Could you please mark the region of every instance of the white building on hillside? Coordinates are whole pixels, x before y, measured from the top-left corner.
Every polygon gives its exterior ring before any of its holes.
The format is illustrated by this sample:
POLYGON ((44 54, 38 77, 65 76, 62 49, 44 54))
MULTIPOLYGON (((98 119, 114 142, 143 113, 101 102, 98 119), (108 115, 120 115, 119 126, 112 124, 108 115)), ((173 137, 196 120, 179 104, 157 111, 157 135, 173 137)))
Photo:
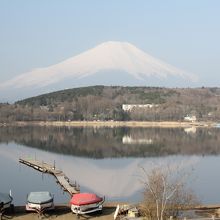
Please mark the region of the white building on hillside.
POLYGON ((186 121, 195 122, 197 119, 195 115, 190 116, 188 115, 184 117, 185 122, 186 121))
POLYGON ((136 108, 138 109, 139 108, 143 108, 141 109, 145 108, 145 109, 149 108, 158 107, 158 105, 152 104, 123 104, 122 107, 123 110, 126 111, 131 111, 136 108))

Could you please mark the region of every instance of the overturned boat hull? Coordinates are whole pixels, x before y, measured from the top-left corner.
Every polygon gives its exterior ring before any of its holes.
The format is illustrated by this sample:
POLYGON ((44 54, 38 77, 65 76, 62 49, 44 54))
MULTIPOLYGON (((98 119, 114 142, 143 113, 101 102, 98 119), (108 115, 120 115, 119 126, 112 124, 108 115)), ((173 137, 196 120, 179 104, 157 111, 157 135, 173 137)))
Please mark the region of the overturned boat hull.
POLYGON ((29 211, 35 211, 39 213, 43 213, 44 211, 54 209, 54 205, 53 196, 48 192, 30 192, 27 198, 26 210, 29 211))
POLYGON ((44 212, 42 211, 54 209, 54 205, 53 202, 51 202, 49 203, 42 204, 28 203, 26 205, 26 210, 29 211, 44 212))
POLYGON ((103 204, 105 200, 105 198, 99 197, 95 194, 91 193, 78 193, 80 194, 75 194, 72 198, 70 202, 71 204, 71 208, 72 212, 78 215, 88 214, 90 213, 102 211, 103 207, 103 204))

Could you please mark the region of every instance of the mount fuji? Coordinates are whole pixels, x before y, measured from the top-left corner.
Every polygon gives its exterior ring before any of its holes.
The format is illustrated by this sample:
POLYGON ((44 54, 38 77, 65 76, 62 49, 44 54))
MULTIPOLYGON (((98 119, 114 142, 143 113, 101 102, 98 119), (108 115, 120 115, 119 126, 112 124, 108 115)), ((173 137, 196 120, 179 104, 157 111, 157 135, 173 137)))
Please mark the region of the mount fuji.
POLYGON ((106 85, 139 86, 169 86, 173 87, 184 86, 188 86, 193 82, 197 82, 197 76, 186 72, 164 62, 151 56, 129 43, 125 42, 119 42, 109 41, 101 44, 85 52, 54 65, 48 67, 35 69, 29 72, 24 73, 0 84, 0 92, 6 97, 14 99, 23 98, 32 95, 37 95, 43 93, 55 91, 61 89, 92 85, 106 85))

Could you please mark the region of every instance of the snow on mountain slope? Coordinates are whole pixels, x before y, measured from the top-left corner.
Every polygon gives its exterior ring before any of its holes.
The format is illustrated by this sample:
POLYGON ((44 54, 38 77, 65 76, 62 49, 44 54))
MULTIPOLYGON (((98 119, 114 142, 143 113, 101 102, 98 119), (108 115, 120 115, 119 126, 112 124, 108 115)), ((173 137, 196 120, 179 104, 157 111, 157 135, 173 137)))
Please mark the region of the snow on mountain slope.
MULTIPOLYGON (((18 88, 24 88, 31 87, 33 88, 46 87, 64 80, 75 80, 90 77, 90 78, 98 72, 122 71, 127 73, 135 79, 141 81, 149 77, 152 77, 160 79, 164 79, 170 77, 175 77, 190 81, 196 81, 197 77, 182 70, 176 68, 151 56, 137 48, 132 44, 125 42, 117 42, 109 41, 111 42, 106 42, 99 45, 94 48, 54 65, 44 68, 35 69, 29 72, 20 75, 0 84, 0 89, 11 88, 9 87, 18 88)), ((118 85, 120 83, 115 79, 118 85)))

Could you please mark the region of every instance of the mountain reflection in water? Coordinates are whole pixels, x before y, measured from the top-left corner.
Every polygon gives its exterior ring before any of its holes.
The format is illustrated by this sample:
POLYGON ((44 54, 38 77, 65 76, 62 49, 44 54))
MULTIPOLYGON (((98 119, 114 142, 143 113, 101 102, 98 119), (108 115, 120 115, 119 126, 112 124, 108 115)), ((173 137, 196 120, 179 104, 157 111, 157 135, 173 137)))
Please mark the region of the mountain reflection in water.
POLYGON ((42 183, 42 178, 40 173, 23 165, 18 166, 18 158, 22 156, 34 157, 52 164, 55 160, 57 168, 62 169, 70 179, 80 184, 82 192, 91 191, 106 196, 107 200, 140 201, 141 193, 143 187, 140 182, 141 175, 140 170, 140 166, 150 170, 153 164, 179 164, 188 169, 194 168, 195 173, 194 175, 198 180, 189 183, 198 195, 207 202, 218 203, 219 199, 217 193, 220 182, 220 177, 213 172, 213 168, 217 169, 220 164, 220 158, 219 135, 220 129, 216 128, 198 128, 194 129, 174 128, 98 128, 87 127, 83 128, 67 127, 0 127, 0 161, 1 191, 8 192, 11 188, 14 192, 15 204, 23 204, 27 193, 34 190, 48 190, 55 194, 56 201, 61 202, 69 202, 65 193, 64 196, 52 177, 47 177, 42 183))
POLYGON ((128 128, 124 127, 118 128, 103 128, 81 127, 49 127, 28 126, 24 127, 0 127, 0 143, 13 142, 27 146, 47 151, 76 156, 92 158, 107 158, 130 157, 151 157, 171 155, 216 155, 220 153, 220 149, 219 145, 220 139, 220 129, 216 128, 186 128, 128 128))
MULTIPOLYGON (((55 195, 56 201, 63 202, 69 202, 66 198, 62 199, 60 195, 61 191, 59 186, 55 184, 55 178, 53 183, 50 178, 42 183, 41 180, 41 173, 24 165, 20 165, 20 168, 18 172, 18 158, 22 156, 23 157, 34 158, 45 161, 51 164, 55 161, 57 168, 65 172, 65 173, 71 181, 77 181, 82 192, 88 191, 97 193, 99 195, 104 195, 107 201, 126 201, 135 202, 140 201, 142 188, 141 179, 141 171, 140 167, 144 167, 150 170, 154 163, 158 163, 158 158, 154 157, 150 159, 144 158, 118 158, 94 159, 63 155, 44 151, 23 146, 12 143, 8 145, 0 144, 0 170, 4 174, 0 177, 4 179, 1 182, 1 189, 7 192, 12 189, 17 204, 21 204, 24 200, 25 195, 30 191, 43 190, 51 191, 55 195), (4 172, 6 165, 5 161, 11 165, 7 167, 7 172, 4 172), (5 164, 1 164, 2 160, 5 164)), ((168 163, 175 166, 180 164, 181 161, 183 168, 188 168, 198 163, 199 159, 198 157, 193 156, 189 158, 171 157, 160 158, 161 165, 168 163)))

